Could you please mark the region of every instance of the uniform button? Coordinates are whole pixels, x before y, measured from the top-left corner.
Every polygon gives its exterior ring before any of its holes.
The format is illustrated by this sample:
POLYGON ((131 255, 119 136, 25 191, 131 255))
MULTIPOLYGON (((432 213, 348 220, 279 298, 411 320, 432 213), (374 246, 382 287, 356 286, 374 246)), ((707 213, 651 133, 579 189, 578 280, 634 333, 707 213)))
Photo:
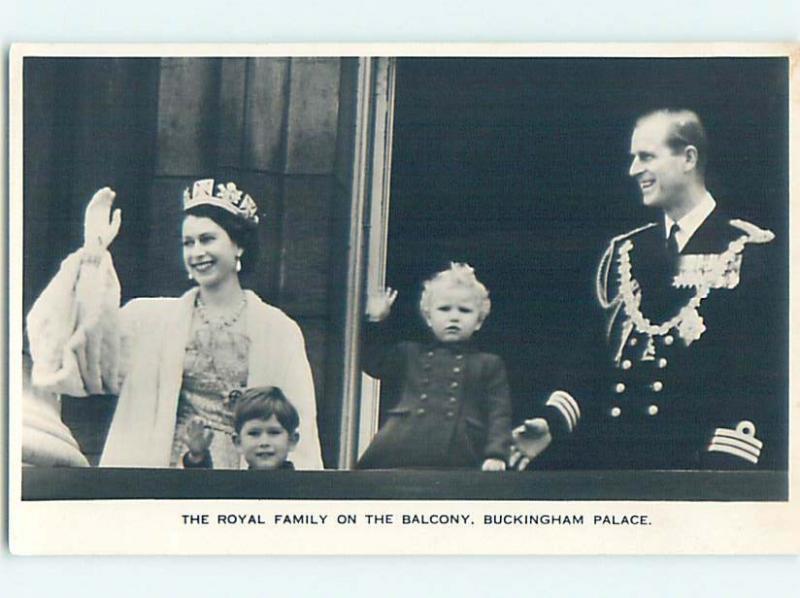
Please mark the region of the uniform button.
POLYGON ((453 372, 455 373, 459 373, 461 372, 461 368, 457 366, 453 368, 453 372))
POLYGON ((660 392, 663 388, 663 383, 660 381, 656 381, 651 384, 652 391, 656 392, 660 392))
POLYGON ((425 362, 423 365, 423 369, 428 370, 432 369, 431 368, 431 364, 429 362, 425 362))
POLYGON ((420 400, 427 400, 428 396, 427 393, 422 393, 420 396, 420 400))
POLYGON ((448 398, 450 403, 455 403, 457 402, 457 398, 455 396, 452 396, 448 398))
POLYGON ((623 360, 621 364, 622 369, 627 370, 631 368, 633 366, 632 365, 631 361, 626 359, 627 360, 623 360))
POLYGON ((458 354, 454 357, 458 360, 462 360, 463 359, 463 355, 462 354, 458 354))
POLYGON ((666 335, 663 340, 664 344, 668 346, 672 345, 674 341, 674 337, 671 335, 666 335))
POLYGON ((615 392, 619 394, 623 393, 626 389, 626 385, 621 382, 616 384, 614 388, 615 392))
POLYGON ((657 363, 658 367, 662 369, 667 367, 668 362, 666 358, 659 358, 658 362, 657 363))
POLYGON ((632 337, 629 341, 629 346, 633 347, 637 345, 638 344, 638 340, 636 337, 632 337))
POLYGON ((433 351, 429 351, 427 354, 428 357, 432 357, 434 356, 434 352, 433 351))
POLYGON ((457 381, 453 381, 452 383, 451 381, 450 387, 454 389, 459 387, 459 383, 457 381))
POLYGON ((650 416, 655 416, 659 411, 659 409, 657 405, 653 404, 648 407, 647 412, 650 416))
POLYGON ((420 415, 424 415, 426 411, 425 410, 424 408, 421 408, 417 409, 417 414, 420 415))
POLYGON ((454 417, 454 412, 452 411, 448 411, 446 414, 447 417, 450 418, 454 417))
POLYGON ((620 416, 622 412, 620 408, 616 406, 615 406, 611 408, 610 413, 611 417, 615 418, 620 416))

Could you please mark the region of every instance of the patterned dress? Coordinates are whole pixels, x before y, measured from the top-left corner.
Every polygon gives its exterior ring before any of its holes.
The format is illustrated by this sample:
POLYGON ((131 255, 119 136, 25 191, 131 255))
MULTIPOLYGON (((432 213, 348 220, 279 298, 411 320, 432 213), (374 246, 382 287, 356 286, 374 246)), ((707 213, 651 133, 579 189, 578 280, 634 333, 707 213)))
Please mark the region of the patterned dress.
MULTIPOLYGON (((33 364, 30 381, 39 391, 81 397, 100 393, 119 396, 99 465, 106 467, 166 467, 179 461, 172 456, 176 436, 182 451, 186 414, 178 431, 175 424, 179 402, 183 413, 200 394, 217 406, 230 391, 244 386, 279 386, 294 404, 300 414, 300 440, 292 459, 298 469, 322 470, 314 384, 302 331, 296 322, 279 309, 265 303, 252 291, 244 290, 241 314, 220 331, 199 319, 198 288, 192 288, 180 297, 149 297, 132 299, 120 308, 121 289, 110 254, 106 253, 98 264, 83 261, 80 249, 66 258, 27 316, 27 330, 33 364)), ((210 422, 227 421, 216 445, 229 437, 230 419, 209 417, 210 422)), ((217 466, 237 461, 218 457, 217 466)), ((230 415, 232 408, 210 410, 230 415)))
POLYGON ((208 318, 202 305, 199 301, 195 306, 189 339, 185 352, 182 384, 178 404, 175 434, 173 439, 170 463, 170 467, 182 467, 182 456, 187 452, 186 437, 186 427, 193 417, 199 416, 214 433, 210 450, 215 469, 242 469, 240 455, 232 443, 233 427, 233 412, 236 397, 247 384, 250 340, 246 334, 246 322, 242 315, 244 304, 229 320, 208 318))

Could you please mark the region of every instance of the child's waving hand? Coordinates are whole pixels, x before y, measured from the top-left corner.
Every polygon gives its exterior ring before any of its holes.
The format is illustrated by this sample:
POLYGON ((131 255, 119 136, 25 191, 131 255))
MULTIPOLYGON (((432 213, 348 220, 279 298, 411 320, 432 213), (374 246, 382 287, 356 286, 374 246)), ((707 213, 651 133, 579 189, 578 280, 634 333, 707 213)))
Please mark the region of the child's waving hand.
POLYGON ((387 318, 397 297, 398 293, 390 287, 385 288, 371 293, 370 292, 367 299, 366 314, 369 320, 374 322, 378 322, 387 318))

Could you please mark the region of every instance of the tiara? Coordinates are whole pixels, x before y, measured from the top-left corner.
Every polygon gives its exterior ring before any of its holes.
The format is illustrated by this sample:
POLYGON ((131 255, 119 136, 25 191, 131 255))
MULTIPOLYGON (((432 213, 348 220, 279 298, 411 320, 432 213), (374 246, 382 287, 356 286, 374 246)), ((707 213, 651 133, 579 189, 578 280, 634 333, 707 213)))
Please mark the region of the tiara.
POLYGON ((241 218, 250 223, 257 224, 259 220, 257 213, 259 209, 250 194, 244 194, 232 181, 225 184, 218 184, 216 194, 213 193, 214 187, 214 179, 204 179, 194 182, 190 193, 188 186, 183 192, 183 207, 184 211, 200 205, 210 205, 218 207, 241 218))

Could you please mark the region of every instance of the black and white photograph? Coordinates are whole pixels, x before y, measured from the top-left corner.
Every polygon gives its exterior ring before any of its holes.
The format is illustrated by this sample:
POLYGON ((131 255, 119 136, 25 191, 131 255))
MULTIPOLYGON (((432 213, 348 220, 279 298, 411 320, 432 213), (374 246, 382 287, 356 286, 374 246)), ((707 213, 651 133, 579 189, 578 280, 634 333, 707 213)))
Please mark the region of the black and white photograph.
MULTIPOLYGON (((11 334, 11 518, 26 509, 98 509, 168 506, 183 518, 176 526, 221 524, 227 501, 238 501, 241 523, 337 525, 322 552, 349 552, 334 540, 343 527, 374 523, 357 505, 379 504, 390 524, 465 526, 452 536, 475 547, 482 528, 499 535, 503 526, 584 526, 587 537, 603 526, 634 526, 655 537, 677 531, 658 526, 649 510, 689 504, 702 511, 790 507, 790 178, 791 46, 740 46, 729 52, 571 48, 543 51, 404 51, 335 52, 332 45, 287 52, 139 51, 134 47, 17 46, 12 57, 11 334), (326 516, 308 506, 325 500, 326 516)), ((352 550, 391 553, 359 537, 352 550)))

